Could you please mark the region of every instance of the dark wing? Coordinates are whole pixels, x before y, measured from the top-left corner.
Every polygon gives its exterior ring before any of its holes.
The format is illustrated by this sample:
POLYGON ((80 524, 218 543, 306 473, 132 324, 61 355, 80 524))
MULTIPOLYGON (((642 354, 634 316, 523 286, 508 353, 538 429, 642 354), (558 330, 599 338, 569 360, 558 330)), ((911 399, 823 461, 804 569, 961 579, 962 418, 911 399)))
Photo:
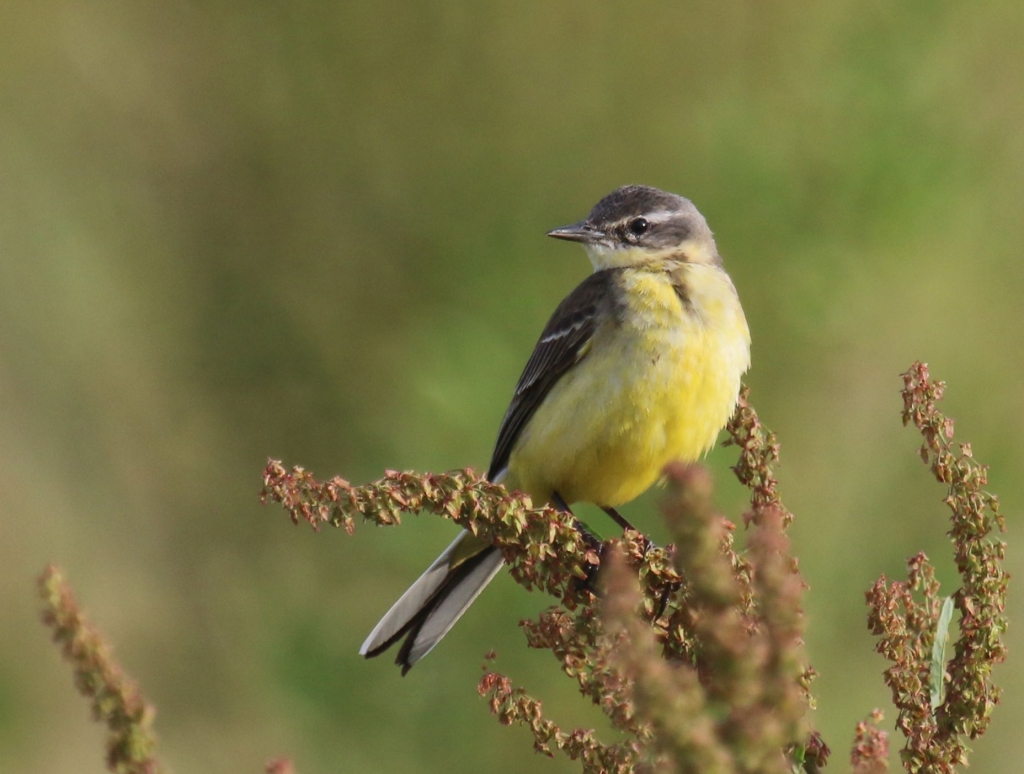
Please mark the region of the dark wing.
POLYGON ((522 430, 557 381, 587 354, 587 346, 595 331, 600 312, 610 307, 615 278, 619 270, 611 269, 594 273, 585 280, 558 306, 545 328, 517 384, 512 400, 501 425, 487 478, 492 479, 507 466, 511 451, 522 430))

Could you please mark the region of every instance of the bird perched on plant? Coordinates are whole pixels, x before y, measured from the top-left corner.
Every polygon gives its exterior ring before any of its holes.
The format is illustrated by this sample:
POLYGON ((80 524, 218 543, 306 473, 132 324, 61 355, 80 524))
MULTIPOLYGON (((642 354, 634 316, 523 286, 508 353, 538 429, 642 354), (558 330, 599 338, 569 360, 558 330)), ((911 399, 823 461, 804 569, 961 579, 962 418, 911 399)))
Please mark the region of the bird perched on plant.
MULTIPOLYGON (((704 217, 688 199, 650 187, 633 185, 620 188, 600 200, 585 220, 550 231, 547 236, 582 243, 595 270, 554 311, 522 373, 502 423, 488 473, 489 480, 529 494, 535 503, 550 503, 566 511, 573 502, 590 502, 604 509, 623 526, 629 526, 614 508, 637 497, 658 480, 665 465, 672 460, 695 461, 710 449, 734 409, 743 375, 750 363, 750 335, 741 304, 704 217)), ((396 659, 404 674, 437 645, 504 564, 498 549, 464 530, 392 607, 365 640, 359 653, 374 658, 404 637, 396 659)))

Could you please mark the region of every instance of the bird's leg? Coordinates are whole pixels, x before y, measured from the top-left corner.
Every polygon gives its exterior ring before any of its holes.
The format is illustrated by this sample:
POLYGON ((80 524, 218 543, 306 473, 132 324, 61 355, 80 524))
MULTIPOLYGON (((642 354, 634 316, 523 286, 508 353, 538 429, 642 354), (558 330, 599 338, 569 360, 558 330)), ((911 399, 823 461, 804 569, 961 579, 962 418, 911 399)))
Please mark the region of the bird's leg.
POLYGON ((665 612, 669 600, 673 592, 679 588, 678 584, 665 584, 662 589, 659 599, 659 603, 654 618, 654 620, 660 619, 665 612))
POLYGON ((593 534, 576 518, 569 506, 558 492, 554 491, 551 496, 550 500, 551 504, 558 510, 572 516, 577 530, 583 534, 585 538, 594 538, 593 534))
POLYGON ((603 511, 609 516, 624 530, 631 530, 640 534, 644 537, 645 542, 643 551, 644 555, 655 545, 649 538, 638 530, 614 508, 609 506, 600 506, 603 511))
MULTIPOLYGON (((601 506, 601 509, 625 530, 639 531, 613 507, 601 506)), ((659 618, 663 615, 672 592, 675 590, 671 585, 666 585, 663 589, 660 596, 655 619, 659 618)), ((644 543, 643 554, 646 555, 656 545, 645 535, 643 535, 644 543)))
POLYGON ((580 521, 576 519, 570 507, 556 490, 551 497, 551 504, 558 510, 573 516, 576 528, 584 538, 585 542, 593 549, 600 550, 602 542, 597 536, 580 521))
MULTIPOLYGON (((600 558, 603 554, 604 545, 599 538, 574 516, 569 506, 557 491, 552 493, 551 504, 559 510, 569 514, 573 515, 577 530, 579 531, 588 547, 596 552, 600 558)), ((600 565, 587 563, 584 568, 586 576, 581 582, 583 589, 591 593, 595 593, 595 585, 600 565)))
POLYGON ((600 506, 602 510, 616 522, 624 531, 627 530, 639 531, 614 508, 609 506, 600 506))
MULTIPOLYGON (((653 620, 659 619, 663 616, 672 595, 680 590, 683 586, 682 581, 665 581, 662 585, 659 601, 653 620)), ((667 550, 671 564, 675 566, 676 548, 674 545, 670 545, 667 550)))
POLYGON ((551 504, 553 505, 559 510, 569 514, 573 516, 570 506, 565 501, 559 493, 556 491, 552 493, 551 500, 551 504))

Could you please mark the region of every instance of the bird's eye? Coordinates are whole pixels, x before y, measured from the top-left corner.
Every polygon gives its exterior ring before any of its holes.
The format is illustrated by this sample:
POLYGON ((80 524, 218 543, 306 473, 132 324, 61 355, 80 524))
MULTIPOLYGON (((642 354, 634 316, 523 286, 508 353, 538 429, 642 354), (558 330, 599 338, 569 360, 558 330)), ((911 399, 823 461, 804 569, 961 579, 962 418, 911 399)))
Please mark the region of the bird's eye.
POLYGON ((637 217, 630 221, 628 225, 628 228, 631 233, 636 236, 640 236, 648 231, 650 224, 644 217, 637 217))

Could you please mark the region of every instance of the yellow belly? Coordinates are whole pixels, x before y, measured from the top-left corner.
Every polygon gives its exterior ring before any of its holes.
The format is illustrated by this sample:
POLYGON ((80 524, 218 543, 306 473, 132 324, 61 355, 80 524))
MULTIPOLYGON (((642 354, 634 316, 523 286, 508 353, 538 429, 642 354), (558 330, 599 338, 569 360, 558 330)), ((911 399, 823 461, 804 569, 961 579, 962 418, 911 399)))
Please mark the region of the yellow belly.
POLYGON ((711 447, 734 408, 742 374, 749 363, 749 332, 729 278, 716 267, 700 267, 696 277, 687 276, 692 304, 684 306, 665 275, 641 271, 630 277, 626 297, 631 305, 625 323, 607 325, 596 332, 588 354, 554 386, 521 434, 510 456, 506 485, 528 492, 536 501, 547 501, 556 490, 568 504, 581 501, 614 507, 637 497, 659 478, 665 465, 672 460, 695 461, 711 447))

